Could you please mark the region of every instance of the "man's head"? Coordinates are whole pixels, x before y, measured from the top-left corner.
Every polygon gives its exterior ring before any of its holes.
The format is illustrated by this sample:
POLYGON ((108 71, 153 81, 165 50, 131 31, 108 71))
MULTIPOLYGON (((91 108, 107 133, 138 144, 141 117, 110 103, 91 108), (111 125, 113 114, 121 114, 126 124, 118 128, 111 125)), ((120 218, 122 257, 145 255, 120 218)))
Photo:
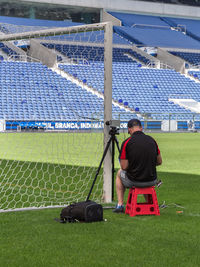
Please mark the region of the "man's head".
POLYGON ((131 119, 128 123, 128 132, 131 136, 134 132, 138 131, 142 131, 142 126, 140 120, 136 119, 131 119))

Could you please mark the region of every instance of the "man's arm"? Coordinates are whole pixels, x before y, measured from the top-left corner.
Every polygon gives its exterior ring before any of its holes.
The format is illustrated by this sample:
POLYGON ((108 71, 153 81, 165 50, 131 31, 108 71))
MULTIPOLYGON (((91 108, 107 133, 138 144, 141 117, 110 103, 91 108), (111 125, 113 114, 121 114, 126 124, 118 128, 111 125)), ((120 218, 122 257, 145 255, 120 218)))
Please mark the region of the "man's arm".
POLYGON ((157 160, 156 164, 157 166, 162 164, 162 157, 160 153, 158 156, 157 154, 157 160))
POLYGON ((120 165, 122 170, 126 170, 127 169, 129 164, 127 159, 121 159, 120 161, 120 165))

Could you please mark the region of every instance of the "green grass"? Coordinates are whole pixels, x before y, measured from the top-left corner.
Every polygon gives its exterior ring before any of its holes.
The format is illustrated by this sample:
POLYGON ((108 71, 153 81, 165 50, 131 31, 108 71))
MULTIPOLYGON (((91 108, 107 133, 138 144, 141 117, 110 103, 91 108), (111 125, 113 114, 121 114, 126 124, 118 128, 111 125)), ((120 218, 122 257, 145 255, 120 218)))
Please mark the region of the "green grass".
MULTIPOLYGON (((163 184, 157 191, 158 200, 161 205, 164 201, 169 207, 160 210, 162 216, 138 216, 132 218, 123 214, 113 214, 111 210, 104 210, 104 217, 108 221, 88 224, 83 223, 69 224, 60 224, 54 221, 54 217, 59 217, 60 209, 51 209, 31 211, 0 213, 0 266, 38 266, 146 266, 177 266, 194 267, 199 266, 200 259, 199 222, 200 215, 199 196, 200 187, 199 183, 200 175, 200 166, 199 162, 200 154, 199 146, 200 142, 200 135, 196 133, 177 133, 167 134, 151 134, 158 142, 163 158, 163 165, 158 168, 158 176, 163 180, 163 184), (175 207, 173 203, 178 204, 183 207, 175 207), (184 211, 178 214, 177 211, 184 211)), ((55 169, 62 169, 67 170, 66 164, 67 153, 61 144, 66 136, 53 135, 41 135, 47 137, 41 142, 38 134, 36 140, 27 135, 23 135, 24 141, 18 136, 11 137, 7 143, 6 135, 0 136, 1 154, 2 161, 0 167, 1 173, 0 184, 6 172, 11 172, 18 167, 21 173, 26 173, 20 166, 20 162, 27 161, 21 165, 30 170, 32 165, 38 171, 49 166, 48 172, 56 174, 55 169), (22 152, 20 148, 20 142, 30 147, 30 139, 32 144, 39 153, 41 147, 45 147, 48 141, 52 148, 46 148, 47 154, 42 151, 39 162, 36 156, 37 152, 33 155, 31 164, 31 153, 24 153, 28 150, 25 146, 22 152), (61 165, 57 168, 58 158, 50 153, 57 143, 56 154, 60 150, 64 155, 60 161, 61 165), (15 152, 5 153, 10 147, 15 147, 15 152)), ((81 158, 84 150, 79 151, 76 161, 69 159, 69 168, 71 171, 70 162, 82 166, 83 162, 81 158)), ((92 157, 91 161, 86 163, 88 167, 93 166, 95 171, 99 157, 92 157)), ((95 146, 90 135, 89 153, 95 146)), ((101 142, 102 136, 97 134, 96 138, 101 142)), ((68 149, 73 147, 68 140, 68 149)), ((124 136, 119 136, 120 143, 124 136)), ((89 157, 84 153, 85 158, 89 157)), ((83 135, 83 139, 88 138, 83 135)), ((116 168, 118 163, 116 158, 116 168)))

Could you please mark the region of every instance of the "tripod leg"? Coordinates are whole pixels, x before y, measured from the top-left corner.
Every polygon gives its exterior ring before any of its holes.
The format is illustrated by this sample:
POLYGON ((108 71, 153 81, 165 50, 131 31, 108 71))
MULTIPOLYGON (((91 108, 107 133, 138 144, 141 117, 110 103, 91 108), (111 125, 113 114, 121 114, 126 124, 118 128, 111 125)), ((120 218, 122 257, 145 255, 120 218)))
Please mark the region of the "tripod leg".
POLYGON ((98 175, 100 170, 105 157, 107 153, 109 147, 112 140, 112 136, 111 136, 107 144, 105 149, 100 163, 98 168, 94 179, 88 195, 86 201, 88 201, 90 197, 92 191, 98 175))
POLYGON ((112 202, 114 199, 114 188, 115 176, 114 178, 115 174, 114 162, 115 148, 115 142, 116 144, 119 152, 120 154, 120 150, 119 143, 115 135, 112 137, 112 202))
POLYGON ((115 179, 114 174, 115 176, 114 162, 115 148, 115 136, 113 136, 112 139, 112 202, 114 199, 114 181, 115 179))
POLYGON ((118 140, 116 136, 114 136, 114 139, 118 149, 118 150, 120 154, 120 149, 118 140))

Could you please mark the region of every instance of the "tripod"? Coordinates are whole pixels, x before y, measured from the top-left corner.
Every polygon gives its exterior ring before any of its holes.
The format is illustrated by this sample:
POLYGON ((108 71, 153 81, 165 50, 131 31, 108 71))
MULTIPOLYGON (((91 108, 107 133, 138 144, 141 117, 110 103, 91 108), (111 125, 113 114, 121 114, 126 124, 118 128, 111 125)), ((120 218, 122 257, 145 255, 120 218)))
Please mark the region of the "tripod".
POLYGON ((102 164, 109 148, 109 147, 112 142, 112 202, 114 199, 114 172, 115 174, 114 164, 115 146, 115 142, 120 153, 119 143, 116 137, 119 133, 117 127, 113 126, 110 126, 111 128, 109 132, 110 137, 104 150, 103 155, 98 168, 94 179, 88 195, 86 201, 89 201, 89 199, 93 189, 95 183, 98 175, 100 171, 102 164))

